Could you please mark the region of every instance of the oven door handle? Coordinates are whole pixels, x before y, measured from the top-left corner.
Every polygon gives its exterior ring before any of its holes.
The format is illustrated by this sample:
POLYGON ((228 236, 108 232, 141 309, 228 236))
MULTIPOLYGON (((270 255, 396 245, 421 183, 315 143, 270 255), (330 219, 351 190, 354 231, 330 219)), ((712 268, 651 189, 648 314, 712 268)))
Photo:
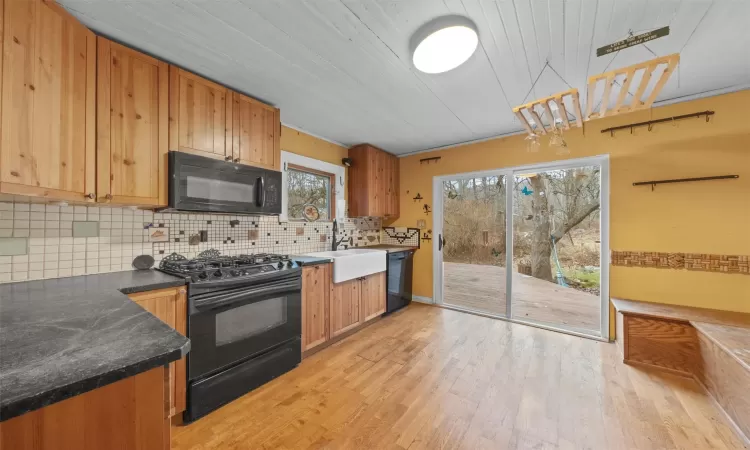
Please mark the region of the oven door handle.
POLYGON ((220 308, 227 305, 235 303, 246 303, 254 298, 283 293, 293 293, 298 292, 301 288, 301 281, 293 281, 272 285, 221 295, 213 296, 208 298, 198 299, 194 300, 194 306, 197 311, 204 311, 220 308))

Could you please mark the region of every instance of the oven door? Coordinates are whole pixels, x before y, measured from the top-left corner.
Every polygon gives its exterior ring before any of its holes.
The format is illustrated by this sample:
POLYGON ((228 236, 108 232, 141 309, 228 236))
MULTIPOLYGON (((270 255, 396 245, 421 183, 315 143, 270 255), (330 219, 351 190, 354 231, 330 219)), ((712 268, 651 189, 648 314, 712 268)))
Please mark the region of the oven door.
POLYGON ((169 210, 180 211, 202 211, 207 212, 281 214, 281 173, 269 170, 190 154, 183 152, 171 151, 169 155, 169 210))
POLYGON ((191 349, 188 360, 188 379, 195 380, 217 372, 286 342, 301 336, 301 272, 297 270, 288 275, 249 286, 228 289, 224 291, 201 294, 190 298, 189 335, 191 342, 191 349))

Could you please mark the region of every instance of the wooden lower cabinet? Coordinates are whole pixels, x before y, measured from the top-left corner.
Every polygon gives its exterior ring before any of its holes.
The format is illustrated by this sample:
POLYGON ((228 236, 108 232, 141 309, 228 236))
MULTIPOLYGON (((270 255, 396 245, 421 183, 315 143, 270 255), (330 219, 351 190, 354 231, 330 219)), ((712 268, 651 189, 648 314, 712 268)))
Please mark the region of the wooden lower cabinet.
POLYGON ((330 328, 329 333, 331 338, 341 334, 363 323, 373 319, 385 313, 386 292, 385 281, 385 271, 364 277, 340 283, 331 283, 330 310, 330 328))
MULTIPOLYGON (((129 298, 180 333, 186 336, 187 314, 187 300, 185 287, 170 288, 131 294, 129 298)), ((167 381, 169 397, 169 418, 184 411, 186 407, 186 358, 176 361, 169 364, 169 376, 167 381)))
POLYGON ((330 307, 329 310, 330 316, 329 320, 330 326, 329 333, 331 338, 339 335, 357 326, 361 323, 360 307, 360 295, 361 281, 358 279, 351 280, 339 283, 331 283, 330 307))
POLYGON ((386 280, 385 271, 365 277, 361 281, 361 311, 362 321, 365 322, 375 318, 385 313, 386 309, 386 280))
POLYGON ((302 277, 302 351, 307 351, 329 340, 329 329, 328 318, 331 278, 331 264, 322 264, 303 268, 302 277))
POLYGON ((117 449, 154 449, 168 450, 170 446, 170 420, 164 416, 164 405, 167 394, 164 381, 166 370, 161 366, 153 369, 33 411, 0 423, 0 449, 17 450, 54 450, 65 449, 88 450, 117 449))
POLYGON ((339 283, 332 283, 332 263, 303 267, 302 280, 302 351, 305 352, 332 340, 385 313, 386 307, 386 278, 384 272, 339 283))

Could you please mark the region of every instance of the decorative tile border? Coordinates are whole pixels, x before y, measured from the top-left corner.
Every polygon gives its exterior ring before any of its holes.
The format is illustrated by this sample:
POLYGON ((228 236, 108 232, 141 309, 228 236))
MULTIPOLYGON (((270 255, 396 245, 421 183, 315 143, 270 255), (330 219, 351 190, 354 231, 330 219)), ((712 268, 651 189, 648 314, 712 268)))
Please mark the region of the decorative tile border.
POLYGON ((612 251, 611 258, 611 265, 616 266, 662 268, 727 273, 750 275, 750 256, 744 255, 730 255, 683 253, 649 252, 623 251, 612 251))
POLYGON ((383 227, 383 244, 398 245, 420 247, 420 228, 400 227, 383 227))

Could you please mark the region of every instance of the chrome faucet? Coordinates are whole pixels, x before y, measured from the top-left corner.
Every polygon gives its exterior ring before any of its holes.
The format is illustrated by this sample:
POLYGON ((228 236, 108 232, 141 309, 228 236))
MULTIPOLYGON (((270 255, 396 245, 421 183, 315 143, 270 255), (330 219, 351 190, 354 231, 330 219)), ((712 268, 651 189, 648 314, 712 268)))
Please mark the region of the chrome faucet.
POLYGON ((352 245, 352 239, 350 236, 348 239, 344 236, 341 240, 337 240, 338 224, 337 220, 335 219, 334 218, 333 224, 332 247, 332 251, 336 251, 339 245, 348 240, 349 241, 349 245, 352 245))

